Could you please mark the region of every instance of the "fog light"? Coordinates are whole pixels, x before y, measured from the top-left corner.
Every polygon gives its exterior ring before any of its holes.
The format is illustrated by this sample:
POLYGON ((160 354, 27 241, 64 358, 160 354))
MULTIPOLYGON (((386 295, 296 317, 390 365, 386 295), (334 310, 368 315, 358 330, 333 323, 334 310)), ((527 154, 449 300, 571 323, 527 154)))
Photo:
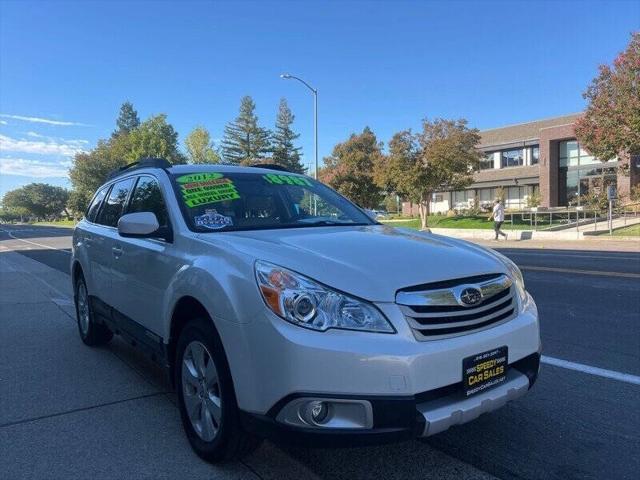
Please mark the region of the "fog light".
POLYGON ((322 401, 312 401, 303 406, 302 413, 302 417, 304 421, 312 425, 321 425, 329 419, 329 415, 330 407, 329 403, 322 401))

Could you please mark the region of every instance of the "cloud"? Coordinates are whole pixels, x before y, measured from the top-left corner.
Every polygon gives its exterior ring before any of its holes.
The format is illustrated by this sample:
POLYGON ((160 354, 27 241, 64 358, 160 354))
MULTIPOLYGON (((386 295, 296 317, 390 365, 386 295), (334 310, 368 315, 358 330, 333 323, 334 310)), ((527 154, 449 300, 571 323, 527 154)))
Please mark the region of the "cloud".
POLYGON ((0 125, 8 125, 8 122, 4 120, 0 120, 0 125))
POLYGON ((69 144, 78 144, 85 145, 89 144, 89 141, 81 139, 72 139, 66 140, 60 137, 54 137, 43 135, 33 131, 29 131, 25 134, 30 137, 35 138, 45 139, 52 142, 54 141, 58 141, 69 144))
POLYGON ((23 121, 27 122, 49 124, 47 125, 66 126, 90 126, 90 125, 78 122, 62 121, 49 119, 38 117, 24 116, 20 115, 2 114, 0 112, 0 117, 23 121))
POLYGON ((57 177, 68 178, 68 172, 71 162, 67 161, 47 162, 43 161, 18 158, 0 157, 0 175, 8 175, 34 177, 38 178, 51 177, 57 177))
POLYGON ((16 139, 0 134, 0 151, 9 152, 24 153, 46 155, 56 155, 68 157, 72 157, 77 153, 84 151, 87 142, 83 140, 58 140, 46 138, 46 141, 41 140, 31 141, 33 140, 16 139))

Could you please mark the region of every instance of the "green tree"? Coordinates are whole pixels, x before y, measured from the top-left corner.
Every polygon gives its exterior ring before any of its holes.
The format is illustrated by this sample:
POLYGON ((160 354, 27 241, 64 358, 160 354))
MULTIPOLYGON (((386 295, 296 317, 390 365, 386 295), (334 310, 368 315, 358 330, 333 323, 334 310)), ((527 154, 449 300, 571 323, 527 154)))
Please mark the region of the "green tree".
POLYGON ((64 188, 43 183, 33 183, 10 191, 5 194, 2 202, 4 208, 21 210, 35 217, 48 219, 57 217, 63 212, 68 216, 66 208, 67 202, 69 198, 69 191, 64 188))
POLYGON ((91 198, 98 187, 104 183, 109 173, 114 170, 145 157, 162 157, 175 164, 186 162, 186 158, 178 149, 178 135, 174 128, 166 120, 166 115, 162 114, 148 118, 137 127, 129 132, 124 131, 107 139, 98 140, 96 147, 89 151, 76 154, 70 172, 70 177, 73 188, 73 193, 69 201, 69 207, 76 214, 84 212, 91 198))
POLYGON ((128 139, 130 146, 126 159, 131 162, 136 161, 142 158, 152 157, 163 158, 174 164, 182 164, 186 163, 186 157, 178 150, 178 134, 174 127, 166 121, 166 114, 161 114, 152 116, 140 124, 140 126, 128 134, 128 139))
POLYGON ((273 154, 272 159, 274 163, 281 165, 291 171, 298 173, 305 173, 305 169, 301 162, 301 147, 295 147, 294 142, 300 135, 293 132, 291 126, 295 118, 287 104, 286 99, 282 98, 280 101, 273 138, 273 154))
POLYGON ((30 216, 29 212, 25 209, 20 207, 19 208, 11 207, 7 207, 3 205, 0 205, 0 221, 5 222, 9 222, 24 221, 25 218, 30 216))
POLYGON ((99 140, 95 148, 89 151, 76 154, 69 172, 73 190, 70 206, 74 212, 84 212, 91 198, 99 186, 103 184, 110 172, 131 162, 130 157, 131 147, 129 135, 125 134, 106 140, 99 140))
POLYGON ((376 136, 368 126, 359 134, 352 134, 348 140, 335 146, 331 156, 324 159, 324 167, 321 172, 320 179, 362 207, 367 208, 375 208, 382 201, 382 190, 374 181, 373 174, 374 166, 382 161, 382 143, 378 142, 376 136))
POLYGON ((238 117, 232 122, 225 127, 222 143, 222 154, 226 163, 235 164, 249 164, 263 160, 267 157, 271 150, 270 143, 270 131, 260 127, 258 123, 258 118, 255 113, 255 104, 253 100, 249 95, 242 98, 238 117))
POLYGON ((131 102, 126 101, 121 105, 119 115, 116 121, 117 129, 111 135, 115 136, 123 134, 128 134, 140 126, 140 120, 137 112, 131 102))
POLYGON ((450 189, 462 189, 473 181, 472 172, 482 157, 476 146, 481 139, 477 129, 468 129, 466 120, 450 120, 438 119, 431 121, 424 119, 422 132, 414 135, 411 131, 403 131, 394 135, 389 145, 389 154, 383 161, 376 163, 375 180, 379 186, 389 192, 394 192, 418 205, 422 229, 426 229, 432 196, 435 192, 450 189))
POLYGON ((185 139, 185 147, 187 151, 188 162, 195 164, 213 164, 220 163, 220 157, 218 153, 215 149, 209 133, 204 127, 198 126, 185 139))
POLYGON ((599 73, 583 95, 589 102, 585 115, 576 122, 575 130, 578 140, 590 153, 603 161, 607 161, 619 155, 640 155, 640 31, 632 34, 630 43, 625 51, 619 54, 611 66, 605 65, 600 66, 599 73))

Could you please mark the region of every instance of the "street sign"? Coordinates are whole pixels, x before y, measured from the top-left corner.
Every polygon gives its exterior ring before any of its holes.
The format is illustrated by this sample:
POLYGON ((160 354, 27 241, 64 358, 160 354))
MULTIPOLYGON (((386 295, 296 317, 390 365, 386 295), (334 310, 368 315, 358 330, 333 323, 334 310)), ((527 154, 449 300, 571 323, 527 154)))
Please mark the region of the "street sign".
POLYGON ((615 200, 616 194, 616 187, 613 185, 609 185, 607 188, 607 199, 610 201, 615 200))

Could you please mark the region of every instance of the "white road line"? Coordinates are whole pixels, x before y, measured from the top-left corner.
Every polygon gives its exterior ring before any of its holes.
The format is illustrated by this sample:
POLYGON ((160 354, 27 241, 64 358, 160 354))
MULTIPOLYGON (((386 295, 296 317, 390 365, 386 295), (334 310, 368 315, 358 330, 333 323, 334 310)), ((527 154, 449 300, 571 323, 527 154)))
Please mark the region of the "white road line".
POLYGON ((541 362, 547 364, 588 374, 616 380, 636 385, 640 385, 640 376, 600 368, 546 356, 541 356, 541 362))
POLYGON ((40 247, 58 251, 69 254, 70 256, 71 252, 57 248, 35 242, 30 241, 25 239, 19 238, 13 235, 13 231, 3 230, 5 229, 0 229, 6 233, 13 239, 20 241, 40 247))

